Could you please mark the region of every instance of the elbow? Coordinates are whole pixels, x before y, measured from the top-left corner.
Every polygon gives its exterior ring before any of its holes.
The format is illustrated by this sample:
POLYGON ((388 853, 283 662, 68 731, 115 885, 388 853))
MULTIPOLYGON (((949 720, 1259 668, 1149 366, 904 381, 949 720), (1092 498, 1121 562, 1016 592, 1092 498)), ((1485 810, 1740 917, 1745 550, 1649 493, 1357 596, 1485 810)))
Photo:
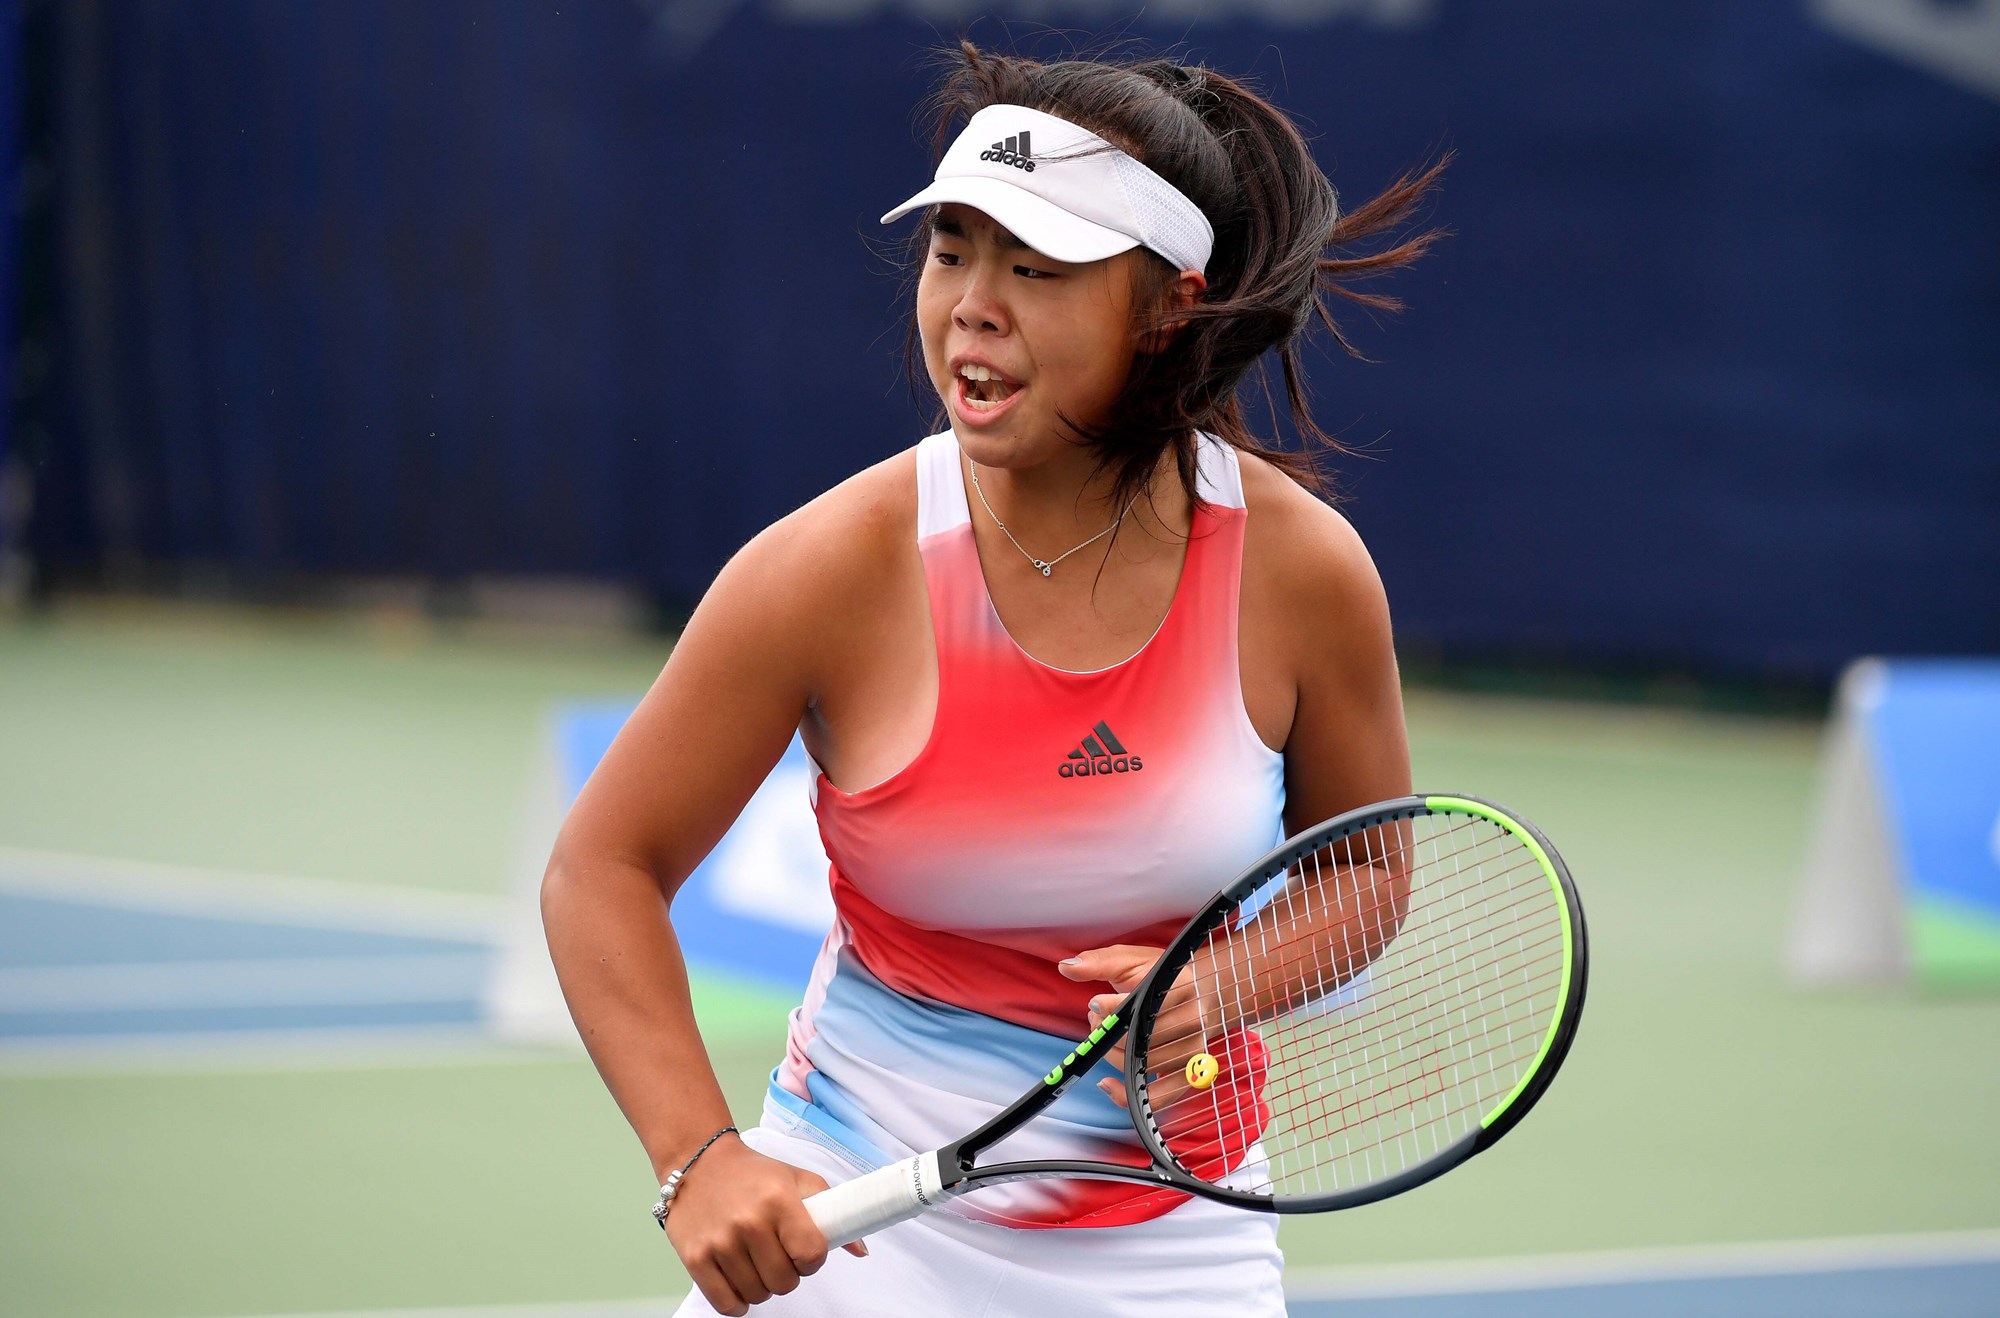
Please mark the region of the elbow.
POLYGON ((586 876, 601 868, 585 848, 579 846, 566 828, 555 843, 545 866, 539 890, 540 911, 545 927, 573 905, 573 900, 588 882, 586 876))
POLYGON ((566 861, 559 844, 546 864, 539 888, 539 910, 545 930, 558 917, 572 883, 572 871, 566 861))
POLYGON ((575 907, 578 898, 587 894, 596 902, 613 902, 622 906, 635 901, 653 900, 666 905, 671 894, 652 863, 636 857, 603 850, 583 851, 567 839, 558 839, 544 870, 539 890, 539 906, 545 929, 575 907))

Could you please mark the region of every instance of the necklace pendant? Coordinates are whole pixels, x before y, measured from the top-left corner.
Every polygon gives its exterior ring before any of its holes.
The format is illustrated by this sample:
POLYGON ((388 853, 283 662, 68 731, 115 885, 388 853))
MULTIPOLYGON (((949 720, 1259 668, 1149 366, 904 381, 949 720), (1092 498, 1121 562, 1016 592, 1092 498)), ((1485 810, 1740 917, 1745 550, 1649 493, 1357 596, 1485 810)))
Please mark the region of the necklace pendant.
POLYGON ((1040 570, 1041 574, 1046 578, 1051 576, 1052 572, 1052 564, 1038 559, 1030 559, 1031 563, 1040 570))

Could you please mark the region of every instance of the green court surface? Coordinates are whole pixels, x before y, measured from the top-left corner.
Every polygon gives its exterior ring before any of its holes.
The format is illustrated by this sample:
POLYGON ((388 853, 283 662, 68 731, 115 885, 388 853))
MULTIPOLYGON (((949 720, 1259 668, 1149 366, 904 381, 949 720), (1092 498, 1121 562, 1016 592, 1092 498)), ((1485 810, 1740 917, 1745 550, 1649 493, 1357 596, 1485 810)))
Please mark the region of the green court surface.
MULTIPOLYGON (((1584 894, 1594 948, 1589 1005, 1571 1062, 1536 1114, 1492 1153, 1413 1195, 1348 1214, 1286 1222, 1287 1257, 1302 1267, 2000 1227, 2000 998, 1882 991, 1806 994, 1787 987, 1778 965, 1815 778, 1818 728, 1810 723, 1413 691, 1408 701, 1419 788, 1489 796, 1533 817, 1563 849, 1584 894)), ((428 1050, 275 1048, 266 1054, 44 1057, 0 1066, 0 1303, 7 1315, 237 1315, 628 1299, 681 1292, 686 1281, 646 1212, 655 1188, 631 1134, 582 1055, 460 1043, 428 1050)), ((666 654, 661 641, 444 632, 418 620, 92 606, 0 627, 0 848, 243 874, 425 891, 499 903, 514 881, 529 767, 552 701, 641 690, 666 654)), ((751 1120, 781 1037, 780 1009, 735 985, 704 984, 714 1060, 739 1115, 751 1120)))

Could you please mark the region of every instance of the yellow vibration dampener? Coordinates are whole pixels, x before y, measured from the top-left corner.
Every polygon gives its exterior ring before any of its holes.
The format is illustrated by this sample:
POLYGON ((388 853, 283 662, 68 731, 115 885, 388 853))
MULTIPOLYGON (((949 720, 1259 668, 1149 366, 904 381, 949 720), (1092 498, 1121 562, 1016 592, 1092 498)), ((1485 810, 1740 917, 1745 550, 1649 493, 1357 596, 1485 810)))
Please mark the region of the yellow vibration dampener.
POLYGON ((1201 1053, 1191 1058, 1186 1067, 1186 1078, 1194 1088, 1203 1089, 1210 1087, 1216 1078, 1219 1071, 1219 1064, 1211 1054, 1201 1053))

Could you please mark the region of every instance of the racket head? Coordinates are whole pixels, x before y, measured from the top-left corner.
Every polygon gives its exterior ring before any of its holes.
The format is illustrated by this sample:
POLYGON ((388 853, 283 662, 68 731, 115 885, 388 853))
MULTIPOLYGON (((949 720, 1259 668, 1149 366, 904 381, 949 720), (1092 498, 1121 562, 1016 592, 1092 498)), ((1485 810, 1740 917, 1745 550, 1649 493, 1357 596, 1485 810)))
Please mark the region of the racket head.
POLYGON ((1535 1105, 1567 1055, 1582 1011, 1588 974, 1587 933, 1575 886, 1557 850, 1540 831, 1505 808, 1473 797, 1428 795, 1377 803, 1321 823, 1286 841, 1222 890, 1165 951, 1130 1000, 1125 1080, 1132 1119, 1149 1154, 1175 1183, 1213 1198, 1268 1212, 1320 1212, 1372 1202, 1422 1184, 1496 1142, 1535 1105))

